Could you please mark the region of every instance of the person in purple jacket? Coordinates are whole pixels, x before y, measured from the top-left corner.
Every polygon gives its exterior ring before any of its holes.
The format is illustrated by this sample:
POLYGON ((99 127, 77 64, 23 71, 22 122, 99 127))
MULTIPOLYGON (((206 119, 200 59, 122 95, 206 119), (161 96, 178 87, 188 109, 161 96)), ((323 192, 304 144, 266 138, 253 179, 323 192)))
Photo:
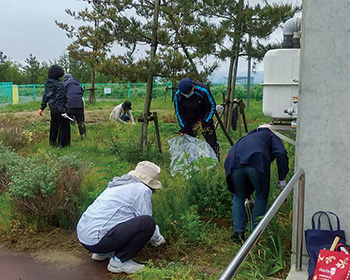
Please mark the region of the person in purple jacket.
POLYGON ((76 120, 81 138, 82 140, 86 135, 86 128, 84 122, 84 105, 83 96, 84 92, 79 81, 70 74, 64 74, 64 86, 66 87, 67 95, 67 112, 69 117, 76 120))
POLYGON ((225 166, 226 178, 229 190, 234 193, 233 202, 233 225, 235 233, 233 236, 234 241, 245 240, 245 224, 246 220, 245 207, 245 200, 251 196, 255 190, 256 199, 252 215, 252 223, 254 228, 257 225, 259 217, 265 214, 268 198, 270 186, 270 166, 272 161, 276 159, 278 168, 278 187, 282 190, 286 185, 286 176, 289 170, 287 152, 280 138, 273 133, 273 125, 265 124, 249 132, 246 136, 241 138, 232 146, 225 161, 225 166))

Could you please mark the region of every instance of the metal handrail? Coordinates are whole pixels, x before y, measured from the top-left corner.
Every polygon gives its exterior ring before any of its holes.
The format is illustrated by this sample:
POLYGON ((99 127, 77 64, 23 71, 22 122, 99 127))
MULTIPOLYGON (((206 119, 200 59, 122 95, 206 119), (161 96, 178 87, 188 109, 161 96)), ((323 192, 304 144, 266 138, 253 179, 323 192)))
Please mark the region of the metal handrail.
POLYGON ((303 243, 304 211, 305 176, 304 170, 300 167, 295 173, 291 179, 264 216, 244 243, 238 252, 232 260, 219 279, 220 280, 226 280, 231 279, 235 276, 237 271, 249 254, 258 241, 260 237, 287 197, 298 181, 298 201, 296 209, 297 225, 297 232, 296 241, 297 245, 296 250, 296 271, 300 271, 302 267, 302 247, 303 243))

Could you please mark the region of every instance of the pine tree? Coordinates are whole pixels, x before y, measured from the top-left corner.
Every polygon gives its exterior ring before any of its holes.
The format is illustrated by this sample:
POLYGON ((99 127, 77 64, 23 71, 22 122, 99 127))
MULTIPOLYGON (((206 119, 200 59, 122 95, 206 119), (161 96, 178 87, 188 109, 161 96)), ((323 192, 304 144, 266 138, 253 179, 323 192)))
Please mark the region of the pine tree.
POLYGON ((29 57, 25 59, 25 64, 26 62, 27 66, 24 66, 24 71, 30 84, 37 84, 41 69, 41 65, 37 58, 30 53, 29 57))
POLYGON ((76 60, 80 60, 85 62, 90 66, 91 72, 91 92, 89 98, 89 103, 94 103, 96 99, 95 94, 95 84, 96 72, 104 61, 105 58, 116 38, 110 33, 108 28, 105 23, 110 15, 111 17, 110 11, 106 10, 103 0, 81 0, 90 4, 90 8, 86 8, 78 12, 73 11, 67 8, 65 12, 76 20, 81 21, 85 24, 77 28, 61 22, 55 21, 60 28, 66 31, 67 37, 72 39, 73 41, 68 47, 69 56, 76 60))
POLYGON ((257 60, 261 60, 270 46, 263 43, 283 22, 292 17, 301 7, 294 7, 288 4, 269 4, 266 0, 262 6, 258 4, 252 7, 243 0, 203 0, 203 11, 206 15, 220 20, 220 28, 225 31, 226 36, 220 45, 220 50, 217 55, 221 59, 230 59, 228 75, 228 84, 225 105, 225 115, 224 120, 226 129, 230 131, 232 116, 235 87, 238 65, 238 60, 240 56, 249 56, 253 59, 257 60))

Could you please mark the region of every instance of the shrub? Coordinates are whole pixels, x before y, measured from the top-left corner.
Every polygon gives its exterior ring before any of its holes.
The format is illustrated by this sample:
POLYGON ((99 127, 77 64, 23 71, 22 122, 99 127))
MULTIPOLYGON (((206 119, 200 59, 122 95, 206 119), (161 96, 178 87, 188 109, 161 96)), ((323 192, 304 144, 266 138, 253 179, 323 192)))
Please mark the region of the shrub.
POLYGON ((155 137, 152 137, 152 129, 151 125, 147 142, 147 153, 143 153, 143 148, 139 141, 139 126, 122 125, 118 123, 114 122, 110 122, 104 126, 104 129, 100 132, 98 137, 101 142, 109 149, 111 153, 115 154, 118 158, 135 166, 139 162, 144 160, 148 160, 153 162, 159 165, 165 162, 169 162, 170 158, 168 152, 164 152, 163 154, 159 153, 156 147, 156 141, 155 137))
POLYGON ((62 156, 58 158, 52 154, 48 154, 39 158, 20 158, 9 150, 0 146, 0 158, 4 164, 0 166, 10 178, 8 193, 12 201, 13 205, 20 213, 24 213, 26 216, 38 221, 41 220, 49 224, 66 228, 73 227, 80 213, 80 203, 79 199, 80 188, 87 169, 85 165, 80 162, 75 155, 62 156))
POLYGON ((189 176, 188 181, 187 195, 190 205, 197 205, 198 213, 202 216, 222 218, 225 217, 231 217, 232 207, 232 193, 228 192, 225 173, 223 166, 219 165, 207 170, 206 166, 201 166, 199 171, 193 170, 188 173, 189 176))

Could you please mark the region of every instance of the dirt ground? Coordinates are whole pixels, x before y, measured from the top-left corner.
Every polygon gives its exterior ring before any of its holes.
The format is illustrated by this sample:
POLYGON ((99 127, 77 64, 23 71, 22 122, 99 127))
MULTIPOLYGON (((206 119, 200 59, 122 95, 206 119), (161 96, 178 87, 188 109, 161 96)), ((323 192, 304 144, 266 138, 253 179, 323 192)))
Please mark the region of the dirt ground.
POLYGON ((69 232, 59 229, 55 229, 49 232, 42 232, 29 234, 27 233, 18 233, 0 240, 0 280, 101 280, 120 279, 127 278, 127 275, 118 275, 118 279, 106 270, 109 261, 99 262, 91 260, 91 254, 82 247, 77 240, 75 232, 69 232))
MULTIPOLYGON (((27 123, 37 121, 41 121, 50 122, 50 115, 49 111, 44 111, 42 116, 38 115, 38 111, 32 111, 30 112, 24 112, 4 113, 0 113, 0 118, 1 122, 0 127, 4 126, 7 123, 14 126, 19 127, 27 123)), ((99 110, 95 110, 89 111, 85 110, 84 114, 85 116, 85 123, 91 124, 99 122, 104 122, 108 121, 109 117, 110 111, 109 109, 103 109, 99 110)), ((175 114, 171 112, 164 110, 157 110, 158 118, 163 120, 166 123, 175 123, 177 122, 175 114)), ((134 115, 135 121, 138 118, 134 115)))
MULTIPOLYGON (((125 274, 111 274, 107 270, 108 261, 98 262, 91 259, 91 254, 81 246, 77 239, 75 231, 66 231, 59 228, 55 228, 50 231, 32 233, 24 232, 15 233, 0 240, 0 280, 99 280, 126 279, 129 277, 125 274)), ((153 264, 157 266, 161 262, 167 261, 171 262, 173 257, 180 252, 175 252, 170 243, 157 248, 148 246, 141 251, 133 260, 142 263, 152 260, 153 264)), ((198 270, 213 275, 218 275, 221 271, 211 267, 203 266, 194 266, 198 270)), ((199 252, 194 252, 194 255, 184 252, 180 253, 182 256, 175 257, 185 262, 193 258, 199 252)))

